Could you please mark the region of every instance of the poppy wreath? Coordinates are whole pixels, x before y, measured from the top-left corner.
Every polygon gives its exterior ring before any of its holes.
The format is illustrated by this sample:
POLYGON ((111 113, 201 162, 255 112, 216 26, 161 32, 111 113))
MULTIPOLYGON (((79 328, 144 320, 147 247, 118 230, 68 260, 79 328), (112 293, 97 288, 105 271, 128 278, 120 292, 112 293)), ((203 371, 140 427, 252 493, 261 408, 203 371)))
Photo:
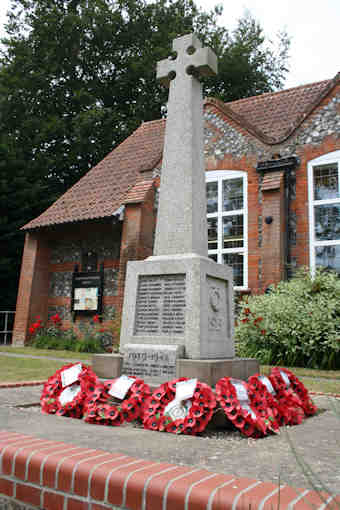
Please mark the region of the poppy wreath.
MULTIPOLYGON (((257 409, 250 405, 250 408, 253 412, 253 416, 248 410, 243 408, 237 396, 236 390, 229 377, 223 377, 216 384, 216 397, 218 402, 224 411, 227 417, 233 424, 237 428, 241 431, 241 433, 249 437, 258 438, 266 435, 271 426, 270 421, 266 424, 265 420, 257 409)), ((242 382, 247 391, 247 383, 242 382)))
POLYGON ((67 386, 63 387, 61 373, 79 363, 70 363, 57 370, 54 375, 49 378, 44 385, 40 400, 42 412, 48 414, 56 414, 62 416, 67 416, 75 418, 81 418, 83 413, 83 407, 87 394, 86 381, 90 379, 96 381, 97 377, 91 368, 86 365, 81 364, 82 369, 78 377, 78 381, 67 386), (79 385, 79 390, 71 401, 64 403, 60 400, 61 394, 68 388, 75 388, 79 385))
POLYGON ((305 417, 302 401, 298 395, 293 392, 291 385, 287 386, 286 382, 284 378, 281 373, 281 371, 283 372, 282 368, 278 367, 273 367, 269 376, 269 378, 276 393, 275 397, 279 404, 281 408, 285 409, 287 414, 287 424, 292 425, 297 425, 301 423, 305 417))
POLYGON ((86 401, 84 412, 84 418, 86 422, 100 425, 119 426, 125 421, 130 422, 143 417, 144 407, 147 400, 151 393, 149 386, 141 379, 131 376, 135 381, 129 389, 124 399, 122 400, 115 398, 109 393, 113 384, 118 379, 109 380, 102 383, 93 384, 88 386, 88 395, 86 401))
POLYGON ((149 399, 145 407, 143 423, 145 428, 151 430, 165 431, 176 434, 196 435, 204 430, 211 419, 216 405, 216 399, 212 390, 207 384, 197 381, 196 387, 193 396, 188 400, 187 413, 185 417, 174 420, 169 416, 164 414, 165 409, 168 404, 175 399, 177 382, 185 381, 189 379, 183 377, 161 384, 153 393, 149 399))
MULTIPOLYGON (((291 387, 293 391, 298 397, 302 405, 304 412, 307 416, 312 416, 317 412, 317 408, 312 401, 310 397, 307 389, 304 385, 298 378, 298 377, 289 370, 285 368, 274 367, 272 370, 272 373, 277 374, 276 373, 281 371, 286 374, 291 384, 291 387)), ((282 380, 282 375, 279 372, 279 378, 280 376, 282 380)))
POLYGON ((286 408, 281 406, 275 397, 275 393, 272 393, 264 383, 262 378, 265 377, 258 374, 248 377, 248 384, 249 396, 252 407, 257 411, 264 420, 266 425, 274 432, 278 432, 279 427, 289 423, 289 419, 290 415, 286 408))

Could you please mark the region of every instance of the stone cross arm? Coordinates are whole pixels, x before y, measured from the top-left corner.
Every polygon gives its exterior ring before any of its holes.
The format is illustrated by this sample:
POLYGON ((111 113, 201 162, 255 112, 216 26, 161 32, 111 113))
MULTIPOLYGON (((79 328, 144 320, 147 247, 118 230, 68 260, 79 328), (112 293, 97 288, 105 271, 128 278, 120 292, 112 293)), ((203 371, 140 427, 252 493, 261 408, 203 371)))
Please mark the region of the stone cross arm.
POLYGON ((163 85, 169 87, 171 80, 178 76, 192 75, 195 76, 212 76, 217 74, 217 57, 210 48, 202 48, 201 43, 194 34, 188 34, 173 41, 173 48, 175 56, 161 61, 157 63, 157 77, 163 85))

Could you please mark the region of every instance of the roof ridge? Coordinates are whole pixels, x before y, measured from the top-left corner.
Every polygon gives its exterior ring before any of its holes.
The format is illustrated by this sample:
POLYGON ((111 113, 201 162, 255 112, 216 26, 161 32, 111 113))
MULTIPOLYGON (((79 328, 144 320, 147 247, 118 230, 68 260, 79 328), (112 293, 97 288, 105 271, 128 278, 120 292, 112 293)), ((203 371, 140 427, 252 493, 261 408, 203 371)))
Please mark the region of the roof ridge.
MULTIPOLYGON (((298 90, 299 89, 306 88, 311 86, 315 86, 319 85, 323 83, 330 82, 335 78, 331 79, 321 80, 317 82, 311 82, 306 84, 288 88, 289 89, 284 89, 276 91, 267 92, 260 94, 243 98, 237 100, 229 101, 223 104, 227 104, 229 105, 244 102, 251 100, 255 100, 261 98, 265 96, 274 96, 281 95, 285 93, 289 93, 289 92, 298 90)), ((337 73, 336 77, 340 73, 337 73)))

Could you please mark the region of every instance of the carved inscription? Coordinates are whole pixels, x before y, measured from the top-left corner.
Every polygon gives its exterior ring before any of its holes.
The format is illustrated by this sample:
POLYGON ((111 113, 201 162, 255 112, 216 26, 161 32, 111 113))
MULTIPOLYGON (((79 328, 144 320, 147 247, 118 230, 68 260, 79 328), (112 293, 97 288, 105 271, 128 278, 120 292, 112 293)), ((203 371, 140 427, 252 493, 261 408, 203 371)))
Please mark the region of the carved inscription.
POLYGON ((123 372, 134 376, 143 378, 150 377, 165 380, 169 380, 176 377, 176 361, 177 357, 176 352, 157 350, 157 345, 155 348, 151 350, 146 348, 145 349, 137 348, 134 350, 128 350, 125 354, 123 362, 123 372))
POLYGON ((156 276, 140 275, 138 283, 136 309, 134 332, 135 335, 183 335, 185 328, 185 310, 186 306, 185 297, 185 274, 175 274, 173 275, 164 275, 156 276))

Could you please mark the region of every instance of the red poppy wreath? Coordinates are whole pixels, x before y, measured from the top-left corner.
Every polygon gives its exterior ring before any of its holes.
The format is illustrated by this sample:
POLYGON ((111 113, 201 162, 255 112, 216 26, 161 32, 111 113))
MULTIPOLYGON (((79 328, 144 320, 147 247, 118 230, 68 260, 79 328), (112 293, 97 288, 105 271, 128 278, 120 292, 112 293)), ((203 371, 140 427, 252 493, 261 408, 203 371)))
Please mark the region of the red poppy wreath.
POLYGON ((286 410, 288 418, 287 424, 292 425, 297 425, 301 423, 305 417, 305 414, 303 410, 303 405, 301 399, 292 391, 291 384, 286 374, 278 367, 274 367, 271 371, 269 378, 276 393, 275 397, 281 407, 286 410))
POLYGON ((271 377, 273 381, 282 392, 286 391, 290 395, 291 392, 293 392, 297 398, 297 405, 303 409, 305 415, 309 416, 313 415, 317 412, 317 408, 312 401, 309 395, 308 391, 302 382, 289 370, 283 367, 274 367, 271 372, 271 377))
POLYGON ((216 399, 212 390, 208 385, 195 379, 180 378, 164 383, 155 390, 149 399, 145 408, 143 424, 146 429, 170 432, 176 434, 182 434, 195 435, 203 431, 211 419, 216 405, 216 399))
POLYGON ((224 377, 217 382, 216 387, 216 396, 217 400, 224 411, 228 419, 245 435, 249 437, 259 438, 266 434, 270 429, 273 430, 271 423, 267 421, 261 416, 260 411, 253 407, 249 398, 247 383, 240 380, 224 377))
POLYGON ((151 394, 149 386, 141 379, 132 376, 130 377, 124 376, 88 387, 88 395, 84 412, 84 418, 86 422, 100 425, 119 426, 125 421, 130 422, 139 418, 142 419, 145 403, 147 399, 151 394))
POLYGON ((270 427, 274 432, 278 431, 279 427, 284 425, 289 424, 290 414, 286 407, 282 406, 275 398, 276 393, 269 378, 263 375, 256 374, 248 378, 248 387, 250 400, 252 405, 259 413, 265 421, 266 424, 270 423, 270 427))
POLYGON ((48 414, 54 414, 76 418, 81 418, 83 414, 83 409, 87 394, 87 385, 89 380, 95 384, 98 378, 89 366, 78 363, 71 363, 56 371, 54 375, 50 377, 44 385, 40 400, 42 412, 48 414))

